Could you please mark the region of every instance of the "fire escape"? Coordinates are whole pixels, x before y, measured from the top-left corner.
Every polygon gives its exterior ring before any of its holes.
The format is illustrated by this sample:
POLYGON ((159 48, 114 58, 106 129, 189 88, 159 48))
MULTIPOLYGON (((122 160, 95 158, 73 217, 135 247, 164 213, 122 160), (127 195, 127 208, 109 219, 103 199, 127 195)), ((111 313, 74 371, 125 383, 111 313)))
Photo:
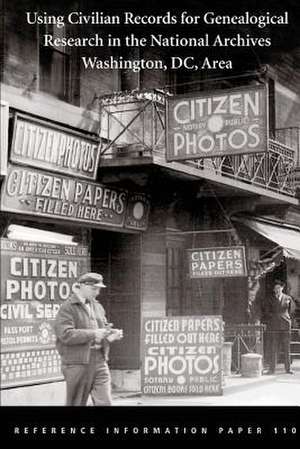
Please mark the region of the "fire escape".
MULTIPOLYGON (((166 167, 166 105, 169 94, 159 89, 143 91, 122 92, 106 95, 99 98, 100 127, 102 136, 101 155, 101 162, 105 165, 126 165, 149 162, 156 163, 163 162, 166 167)), ((298 168, 300 174, 300 127, 278 129, 268 140, 268 148, 266 152, 240 155, 230 155, 169 163, 170 168, 177 164, 183 167, 196 169, 200 178, 205 173, 207 177, 211 176, 221 182, 224 177, 250 185, 256 186, 262 189, 279 193, 291 197, 295 196, 296 190, 296 177, 298 168)))

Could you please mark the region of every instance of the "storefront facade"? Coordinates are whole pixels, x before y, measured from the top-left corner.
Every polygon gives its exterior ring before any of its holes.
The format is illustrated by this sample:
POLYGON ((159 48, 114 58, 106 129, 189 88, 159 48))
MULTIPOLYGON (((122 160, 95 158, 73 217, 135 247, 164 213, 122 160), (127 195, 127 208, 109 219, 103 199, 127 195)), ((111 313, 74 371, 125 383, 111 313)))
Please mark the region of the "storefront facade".
POLYGON ((55 336, 53 330, 53 323, 60 304, 68 298, 79 276, 86 271, 95 270, 102 272, 109 287, 107 297, 102 300, 107 303, 110 319, 114 319, 115 325, 127 329, 127 343, 112 357, 118 369, 138 367, 138 348, 134 349, 138 340, 139 319, 140 235, 147 229, 150 206, 150 198, 141 191, 136 192, 98 182, 96 178, 99 160, 99 141, 96 136, 24 113, 17 112, 11 107, 6 131, 9 156, 6 161, 1 187, 1 324, 1 381, 3 405, 39 401, 41 387, 45 387, 44 402, 48 394, 56 396, 58 402, 62 400, 60 360, 55 348, 55 336), (124 355, 124 348, 131 347, 131 355, 128 360, 124 355), (130 268, 126 274, 124 267, 130 268))

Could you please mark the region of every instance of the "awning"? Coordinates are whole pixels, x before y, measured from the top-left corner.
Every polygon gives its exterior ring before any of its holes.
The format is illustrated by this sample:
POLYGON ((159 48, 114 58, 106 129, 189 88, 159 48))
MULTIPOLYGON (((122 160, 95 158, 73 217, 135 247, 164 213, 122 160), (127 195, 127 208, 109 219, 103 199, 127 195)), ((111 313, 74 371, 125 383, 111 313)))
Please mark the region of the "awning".
POLYGON ((283 224, 285 223, 280 224, 269 220, 258 217, 238 216, 232 218, 232 220, 243 224, 248 227, 252 229, 263 236, 272 241, 282 248, 284 257, 292 258, 300 260, 300 230, 295 227, 290 226, 283 224))

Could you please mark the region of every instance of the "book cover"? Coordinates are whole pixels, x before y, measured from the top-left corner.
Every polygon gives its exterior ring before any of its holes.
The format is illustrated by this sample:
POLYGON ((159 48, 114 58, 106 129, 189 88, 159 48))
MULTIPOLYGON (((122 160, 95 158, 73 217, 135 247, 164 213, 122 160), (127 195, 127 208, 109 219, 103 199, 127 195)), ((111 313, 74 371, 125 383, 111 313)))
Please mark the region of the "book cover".
POLYGON ((11 441, 51 440, 135 441, 214 441, 236 440, 295 441, 299 437, 300 375, 300 212, 299 201, 300 145, 300 7, 296 1, 187 1, 181 4, 162 2, 71 0, 58 1, 2 0, 0 50, 1 74, 0 240, 1 312, 1 432, 11 441), (81 340, 64 339, 64 352, 58 351, 57 313, 83 283, 79 280, 88 272, 88 288, 95 284, 111 331, 109 362, 101 361, 112 381, 103 380, 100 370, 100 332, 94 342, 88 335, 104 323, 85 306, 85 326, 72 313, 63 332, 81 332, 81 340), (72 390, 77 398, 84 382, 89 391, 85 399, 66 403, 66 373, 77 373, 80 380, 72 390), (98 406, 111 387, 112 406, 98 406), (95 366, 89 352, 97 351, 95 366), (80 359, 81 350, 86 351, 87 359, 80 359), (71 350, 73 359, 65 357, 71 350))

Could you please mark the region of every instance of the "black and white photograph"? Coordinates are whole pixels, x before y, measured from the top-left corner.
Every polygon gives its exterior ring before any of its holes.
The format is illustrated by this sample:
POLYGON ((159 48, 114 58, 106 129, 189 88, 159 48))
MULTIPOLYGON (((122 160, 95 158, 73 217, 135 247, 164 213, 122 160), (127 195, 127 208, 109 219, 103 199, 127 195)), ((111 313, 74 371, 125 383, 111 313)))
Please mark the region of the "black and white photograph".
POLYGON ((255 1, 188 0, 179 3, 108 0, 1 0, 0 21, 0 225, 1 374, 0 391, 1 434, 11 441, 135 441, 298 441, 300 432, 300 4, 295 0, 255 1))

